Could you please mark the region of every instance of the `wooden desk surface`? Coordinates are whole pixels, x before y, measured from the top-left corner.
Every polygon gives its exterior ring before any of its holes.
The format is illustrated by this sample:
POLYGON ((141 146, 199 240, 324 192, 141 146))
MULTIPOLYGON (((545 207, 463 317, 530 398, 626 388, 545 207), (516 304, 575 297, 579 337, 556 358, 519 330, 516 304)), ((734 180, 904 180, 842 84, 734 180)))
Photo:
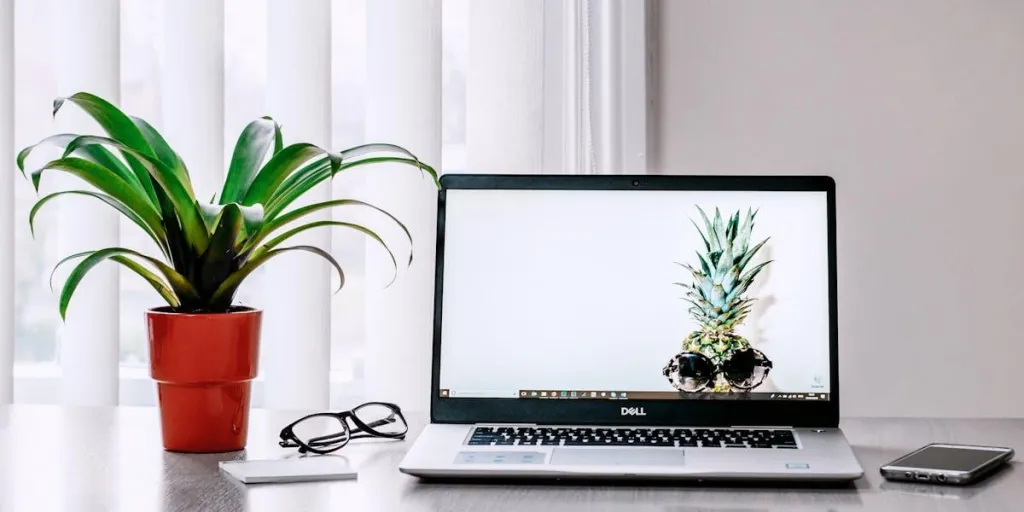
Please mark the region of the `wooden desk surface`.
POLYGON ((298 416, 294 412, 253 411, 249 448, 246 452, 215 455, 188 455, 167 453, 161 450, 157 410, 149 408, 87 408, 36 406, 0 407, 0 511, 208 511, 320 511, 370 512, 433 511, 439 512, 656 511, 660 512, 806 510, 834 511, 847 510, 893 511, 1024 510, 1024 472, 1016 463, 975 488, 960 488, 888 483, 879 478, 877 466, 927 442, 956 442, 1024 447, 1024 420, 849 419, 842 424, 867 475, 846 488, 771 488, 682 485, 626 485, 604 486, 574 484, 512 485, 484 484, 425 484, 396 470, 409 442, 369 442, 344 448, 344 453, 359 471, 358 480, 318 483, 243 485, 220 473, 217 463, 222 459, 279 457, 286 453, 275 445, 278 429, 298 416))

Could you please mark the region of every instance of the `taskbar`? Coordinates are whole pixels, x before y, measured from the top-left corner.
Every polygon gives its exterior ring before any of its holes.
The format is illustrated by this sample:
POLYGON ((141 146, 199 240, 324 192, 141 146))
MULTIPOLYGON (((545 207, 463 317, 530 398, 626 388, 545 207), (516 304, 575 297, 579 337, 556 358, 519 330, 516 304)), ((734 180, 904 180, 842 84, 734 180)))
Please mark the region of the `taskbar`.
POLYGON ((439 394, 440 398, 508 398, 550 400, 748 400, 797 401, 829 401, 830 393, 809 392, 799 393, 725 391, 719 392, 701 392, 689 393, 665 391, 625 391, 593 390, 549 390, 489 391, 463 391, 447 389, 441 389, 439 394))

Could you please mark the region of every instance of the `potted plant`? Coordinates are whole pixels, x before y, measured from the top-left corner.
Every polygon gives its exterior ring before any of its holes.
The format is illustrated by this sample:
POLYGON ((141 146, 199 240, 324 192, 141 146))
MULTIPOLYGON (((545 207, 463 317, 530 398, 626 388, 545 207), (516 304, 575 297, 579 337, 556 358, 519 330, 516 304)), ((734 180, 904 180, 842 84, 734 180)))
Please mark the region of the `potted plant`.
POLYGON ((122 264, 150 284, 168 304, 147 312, 152 377, 157 381, 164 448, 171 451, 216 452, 239 450, 246 446, 250 385, 257 372, 261 310, 233 305, 238 286, 256 269, 279 254, 303 250, 328 260, 345 284, 341 266, 330 254, 315 246, 285 245, 294 236, 311 228, 338 227, 357 230, 385 247, 397 271, 396 258, 380 236, 364 226, 337 220, 302 221, 312 213, 346 205, 374 209, 396 223, 412 243, 409 231, 394 215, 356 199, 336 199, 289 209, 302 194, 343 170, 382 163, 401 163, 419 168, 437 182, 437 173, 403 148, 389 144, 369 144, 333 153, 306 142, 283 146, 280 126, 270 118, 257 119, 245 127, 237 141, 222 190, 208 203, 197 201, 186 165, 149 122, 127 115, 110 103, 86 92, 54 101, 54 116, 65 103, 73 103, 98 123, 108 136, 57 134, 19 152, 16 163, 24 176, 26 158, 40 144, 49 143, 63 147, 63 155, 29 174, 36 191, 44 172, 59 171, 79 177, 94 189, 60 191, 40 198, 29 213, 30 228, 41 207, 64 194, 97 198, 127 217, 151 238, 160 254, 159 258, 121 247, 104 248, 67 256, 56 266, 76 260, 59 296, 59 312, 63 319, 76 288, 90 269, 107 260, 122 264))

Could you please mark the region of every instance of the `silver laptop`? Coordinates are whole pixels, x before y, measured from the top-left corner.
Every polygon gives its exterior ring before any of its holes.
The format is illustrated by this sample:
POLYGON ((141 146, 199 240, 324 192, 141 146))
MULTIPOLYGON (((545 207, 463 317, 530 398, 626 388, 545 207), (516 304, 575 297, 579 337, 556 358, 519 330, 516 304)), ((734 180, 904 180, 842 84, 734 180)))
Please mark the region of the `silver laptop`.
POLYGON ((431 420, 400 465, 402 472, 423 477, 501 477, 658 479, 852 480, 863 472, 839 427, 834 181, 827 177, 565 176, 446 175, 442 180, 439 203, 431 420))

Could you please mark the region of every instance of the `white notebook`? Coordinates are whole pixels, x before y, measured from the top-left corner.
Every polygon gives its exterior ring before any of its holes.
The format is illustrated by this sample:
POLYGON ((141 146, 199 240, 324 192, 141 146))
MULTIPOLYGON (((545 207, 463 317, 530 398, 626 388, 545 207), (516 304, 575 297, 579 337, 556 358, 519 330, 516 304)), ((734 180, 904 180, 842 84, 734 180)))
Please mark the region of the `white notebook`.
POLYGON ((327 480, 344 480, 357 478, 357 473, 351 469, 345 458, 334 456, 308 456, 270 460, 249 460, 223 461, 219 463, 221 470, 244 483, 271 483, 304 482, 327 480))

